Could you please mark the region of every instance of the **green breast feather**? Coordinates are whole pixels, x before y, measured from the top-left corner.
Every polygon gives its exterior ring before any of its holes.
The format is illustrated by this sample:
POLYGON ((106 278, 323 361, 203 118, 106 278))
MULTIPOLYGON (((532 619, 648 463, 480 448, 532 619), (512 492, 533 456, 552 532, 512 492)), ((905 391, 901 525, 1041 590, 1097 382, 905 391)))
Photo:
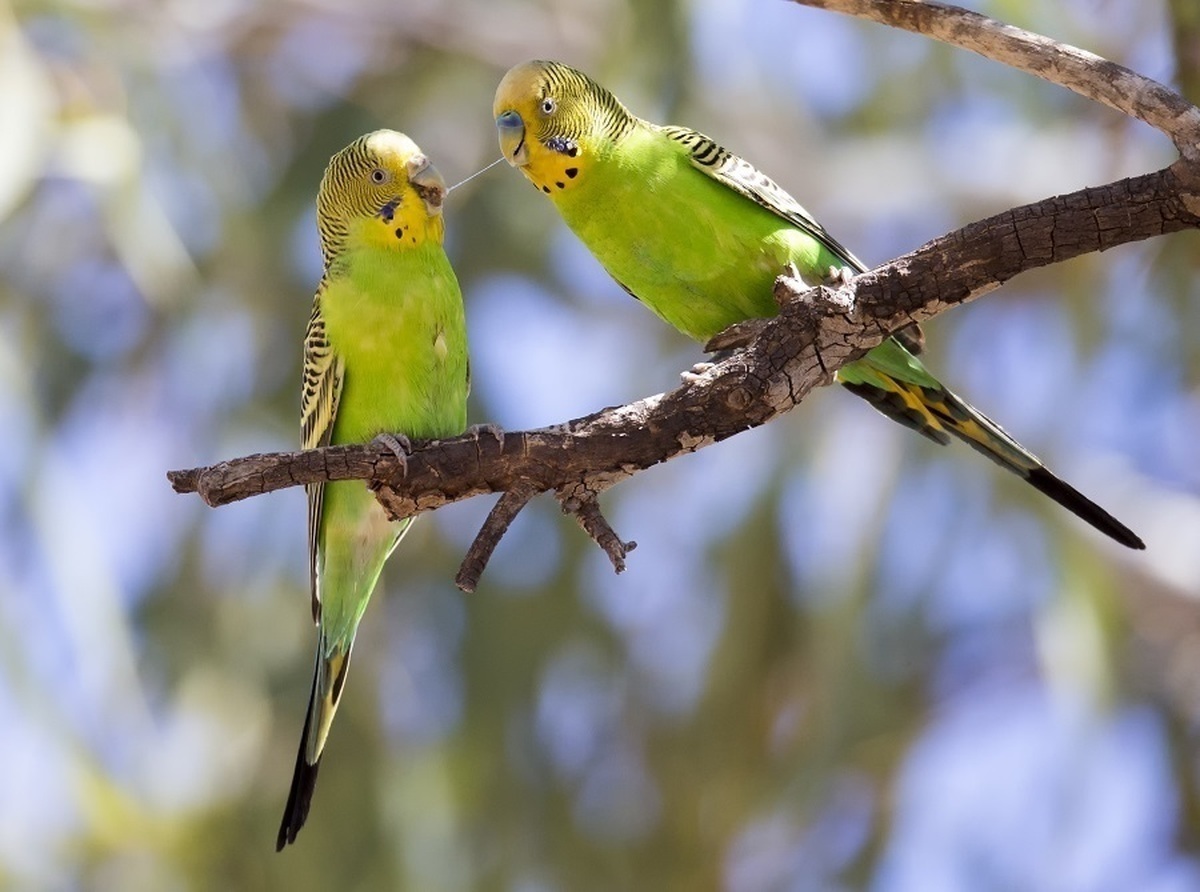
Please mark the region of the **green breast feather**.
POLYGON ((455 435, 465 427, 467 364, 465 323, 459 287, 440 245, 430 244, 401 253, 365 249, 348 255, 341 275, 330 281, 322 300, 328 339, 347 369, 332 439, 334 443, 367 441, 381 432, 402 432, 411 437, 428 438, 455 435))
POLYGON ((564 218, 616 280, 672 326, 698 340, 705 340, 742 318, 772 316, 776 311, 770 286, 788 262, 795 262, 802 273, 819 280, 818 270, 840 260, 806 232, 697 169, 686 146, 670 138, 662 129, 637 126, 609 155, 591 167, 586 178, 555 199, 564 218))

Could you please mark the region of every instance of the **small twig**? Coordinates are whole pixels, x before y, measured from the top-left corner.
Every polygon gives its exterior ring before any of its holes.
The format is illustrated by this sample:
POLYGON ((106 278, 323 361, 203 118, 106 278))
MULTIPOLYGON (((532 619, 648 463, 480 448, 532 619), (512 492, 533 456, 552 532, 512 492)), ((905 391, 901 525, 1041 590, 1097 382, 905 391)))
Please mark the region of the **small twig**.
POLYGON ((506 532, 517 515, 539 491, 538 487, 519 482, 511 489, 505 492, 493 507, 464 557, 455 580, 457 587, 465 592, 474 592, 478 582, 500 540, 506 532))
POLYGON ((605 553, 610 560, 617 574, 625 570, 625 559, 628 553, 636 548, 637 543, 633 541, 624 541, 618 536, 602 513, 598 501, 598 492, 589 489, 582 483, 560 490, 559 497, 563 512, 575 516, 581 527, 605 553))

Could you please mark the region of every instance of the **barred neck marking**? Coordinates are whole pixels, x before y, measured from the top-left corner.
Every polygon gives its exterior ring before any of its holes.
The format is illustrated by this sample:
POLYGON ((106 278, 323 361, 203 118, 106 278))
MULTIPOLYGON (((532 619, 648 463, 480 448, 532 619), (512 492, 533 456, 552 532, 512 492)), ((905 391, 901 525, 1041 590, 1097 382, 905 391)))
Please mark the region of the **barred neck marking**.
POLYGON ((588 133, 597 138, 619 141, 633 129, 637 120, 612 93, 582 72, 559 63, 545 63, 541 96, 557 98, 570 104, 572 108, 563 112, 563 124, 553 135, 576 140, 588 133))
POLYGON ((368 145, 369 135, 363 135, 331 157, 321 183, 317 199, 317 222, 322 252, 327 268, 341 252, 350 236, 350 223, 353 218, 369 213, 357 196, 360 190, 357 181, 371 169, 368 145))
POLYGON ((594 160, 595 146, 620 143, 636 126, 637 120, 614 95, 581 72, 557 63, 546 63, 538 95, 539 102, 551 97, 561 105, 554 118, 547 118, 529 146, 529 163, 523 170, 528 179, 543 192, 552 197, 569 191, 585 178, 594 160))
POLYGON ((636 119, 616 97, 606 89, 589 80, 592 110, 595 115, 595 132, 600 136, 613 142, 618 142, 631 132, 636 123, 636 119))

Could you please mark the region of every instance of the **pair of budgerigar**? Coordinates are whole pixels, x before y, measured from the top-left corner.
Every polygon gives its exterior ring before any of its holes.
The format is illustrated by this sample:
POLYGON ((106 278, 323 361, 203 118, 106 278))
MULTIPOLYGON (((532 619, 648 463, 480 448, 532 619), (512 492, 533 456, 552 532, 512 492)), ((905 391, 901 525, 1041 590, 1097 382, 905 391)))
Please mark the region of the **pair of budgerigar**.
MULTIPOLYGON (((866 269, 795 200, 751 165, 695 130, 655 125, 632 115, 613 95, 581 72, 560 63, 535 61, 510 69, 496 91, 494 113, 503 157, 550 199, 568 225, 622 287, 672 326, 702 342, 742 319, 775 315, 772 282, 790 263, 808 283, 819 284, 833 271, 866 269)), ((393 131, 379 131, 357 140, 332 158, 318 193, 318 220, 325 265, 305 339, 302 418, 303 446, 366 441, 382 435, 398 450, 404 437, 429 438, 459 434, 465 429, 468 365, 461 292, 442 248, 444 181, 412 141, 393 131)), ((384 564, 410 522, 392 523, 361 481, 309 486, 309 549, 313 610, 319 629, 314 682, 278 847, 293 841, 306 818, 323 748, 345 681, 354 634, 384 564)), ((838 381, 888 416, 939 443, 963 440, 1120 543, 1142 549, 1142 541, 1115 518, 1056 476, 998 425, 943 386, 901 341, 891 337, 862 358, 838 370, 838 381)))

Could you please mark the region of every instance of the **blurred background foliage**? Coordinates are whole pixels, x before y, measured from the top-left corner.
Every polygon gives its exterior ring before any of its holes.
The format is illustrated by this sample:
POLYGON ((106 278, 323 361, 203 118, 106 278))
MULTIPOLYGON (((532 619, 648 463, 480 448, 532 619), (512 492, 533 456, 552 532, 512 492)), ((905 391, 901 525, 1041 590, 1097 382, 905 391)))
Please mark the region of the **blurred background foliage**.
MULTIPOLYGON (((841 392, 821 392, 782 420, 624 483, 605 502, 617 531, 641 544, 621 577, 547 498, 523 513, 473 596, 456 591, 452 575, 489 504, 479 499, 422 519, 394 558, 369 610, 307 828, 284 855, 273 853, 312 668, 302 492, 293 489, 214 511, 170 491, 164 471, 297 444, 300 343, 319 266, 312 202, 326 159, 358 134, 384 125, 409 132, 454 182, 497 156, 490 97, 505 68, 529 57, 561 58, 589 70, 643 116, 702 128, 771 173, 868 262, 882 262, 956 226, 1020 203, 1157 168, 1173 158, 1167 141, 1147 128, 1020 73, 912 35, 773 0, 435 0, 253 3, 246 0, 0 2, 0 625, 0 888, 9 889, 818 890, 1180 890, 1200 888, 1197 720, 1200 715, 1200 304, 1195 300, 1200 234, 1186 233, 1040 270, 929 326, 928 364, 1146 538, 1147 552, 1128 554, 965 449, 936 449, 841 392)), ((553 422, 669 388, 700 354, 620 292, 516 173, 502 166, 453 193, 447 205, 448 249, 465 289, 475 375, 471 419, 514 429, 553 422)), ((980 0, 978 10, 1089 49, 1200 96, 1193 2, 980 0)))

